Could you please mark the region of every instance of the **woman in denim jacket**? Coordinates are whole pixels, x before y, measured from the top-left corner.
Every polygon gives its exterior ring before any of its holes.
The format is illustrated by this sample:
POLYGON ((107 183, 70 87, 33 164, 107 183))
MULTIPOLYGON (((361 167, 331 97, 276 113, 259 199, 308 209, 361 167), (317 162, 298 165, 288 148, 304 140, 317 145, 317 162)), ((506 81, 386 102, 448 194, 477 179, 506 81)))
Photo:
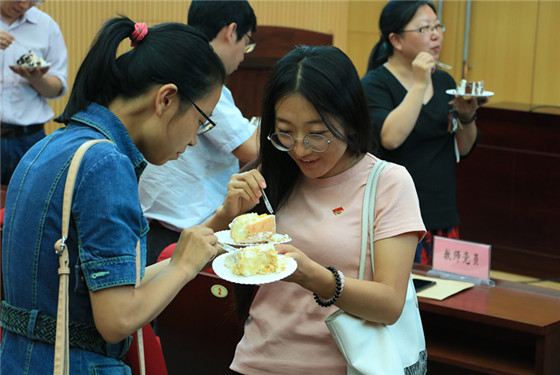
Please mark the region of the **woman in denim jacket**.
POLYGON ((130 374, 130 369, 121 361, 128 349, 131 334, 155 318, 184 286, 217 254, 216 238, 210 228, 200 226, 184 230, 170 262, 157 264, 142 271, 142 284, 136 289, 136 244, 140 241, 143 263, 145 259, 145 239, 148 226, 139 202, 137 182, 147 162, 159 165, 173 159, 197 142, 197 136, 216 125, 207 119, 219 99, 225 76, 223 65, 202 36, 186 25, 175 23, 162 24, 148 28, 125 17, 110 20, 103 26, 79 70, 66 109, 58 120, 66 125, 35 145, 24 157, 14 173, 7 194, 2 250, 5 297, 1 310, 3 332, 0 374, 52 374, 58 287, 58 257, 53 246, 61 235, 62 198, 69 164, 77 148, 88 139, 107 139, 111 141, 94 145, 85 155, 78 173, 73 197, 68 245, 71 271, 69 284, 70 374, 130 374), (115 59, 119 44, 130 36, 133 48, 115 59))

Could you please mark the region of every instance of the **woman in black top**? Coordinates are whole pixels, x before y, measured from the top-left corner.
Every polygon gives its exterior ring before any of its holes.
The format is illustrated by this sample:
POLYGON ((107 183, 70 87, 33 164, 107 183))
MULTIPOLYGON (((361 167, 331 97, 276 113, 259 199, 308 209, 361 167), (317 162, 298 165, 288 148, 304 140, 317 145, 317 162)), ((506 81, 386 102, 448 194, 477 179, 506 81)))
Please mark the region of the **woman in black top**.
POLYGON ((455 191, 455 164, 472 150, 478 136, 475 113, 479 103, 475 100, 465 100, 461 97, 446 95, 445 90, 457 88, 454 79, 447 73, 436 69, 442 44, 445 27, 438 19, 434 5, 428 1, 404 1, 392 0, 384 8, 379 21, 381 36, 379 41, 373 48, 368 65, 368 72, 362 80, 374 128, 380 144, 379 157, 405 166, 413 177, 419 197, 422 215, 428 233, 418 246, 415 262, 427 264, 432 263, 432 235, 438 235, 458 239, 459 218, 457 213, 455 191))

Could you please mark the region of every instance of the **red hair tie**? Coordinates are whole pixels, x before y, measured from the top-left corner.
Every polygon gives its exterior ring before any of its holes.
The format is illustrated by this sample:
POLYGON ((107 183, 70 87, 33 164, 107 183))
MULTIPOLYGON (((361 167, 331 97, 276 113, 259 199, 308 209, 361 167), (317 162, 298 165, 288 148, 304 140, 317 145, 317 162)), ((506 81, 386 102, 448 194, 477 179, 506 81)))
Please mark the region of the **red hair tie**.
POLYGON ((147 35, 148 31, 147 25, 144 23, 136 23, 134 26, 134 30, 131 35, 130 37, 131 41, 131 45, 132 47, 136 47, 139 42, 143 40, 146 35, 147 35))

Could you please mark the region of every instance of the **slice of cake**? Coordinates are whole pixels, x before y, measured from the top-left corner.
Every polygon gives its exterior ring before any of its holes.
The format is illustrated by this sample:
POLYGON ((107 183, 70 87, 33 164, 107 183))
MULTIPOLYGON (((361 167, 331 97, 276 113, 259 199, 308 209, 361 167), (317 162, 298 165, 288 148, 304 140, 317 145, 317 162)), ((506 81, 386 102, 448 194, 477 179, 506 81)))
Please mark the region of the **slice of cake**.
POLYGON ((483 94, 484 90, 484 81, 470 82, 466 81, 468 80, 463 79, 459 83, 457 87, 457 94, 460 95, 467 95, 480 96, 483 94))
POLYGON ((23 66, 29 69, 33 69, 34 68, 43 66, 44 67, 48 65, 46 61, 40 57, 35 55, 31 50, 30 51, 20 57, 17 61, 17 65, 19 66, 23 66))
POLYGON ((265 243, 272 239, 272 238, 276 233, 275 215, 263 214, 259 215, 255 213, 247 213, 237 217, 229 224, 230 230, 230 235, 234 242, 239 243, 265 243))
POLYGON ((234 275, 241 276, 267 275, 280 272, 286 267, 282 267, 279 261, 277 252, 272 244, 266 244, 262 245, 257 245, 244 248, 228 255, 224 263, 225 266, 231 269, 234 275))

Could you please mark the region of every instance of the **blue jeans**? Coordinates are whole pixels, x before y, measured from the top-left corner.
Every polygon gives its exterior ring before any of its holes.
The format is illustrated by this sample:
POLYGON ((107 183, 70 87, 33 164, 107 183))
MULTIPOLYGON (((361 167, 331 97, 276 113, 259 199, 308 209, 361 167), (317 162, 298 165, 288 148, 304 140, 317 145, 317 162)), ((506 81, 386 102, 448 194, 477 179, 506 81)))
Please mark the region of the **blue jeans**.
MULTIPOLYGON (((20 358, 26 354, 19 351, 23 348, 27 348, 27 353, 34 353, 28 356, 26 361, 8 360, 2 361, 0 373, 14 375, 40 375, 52 373, 54 365, 54 350, 53 346, 36 341, 31 341, 21 336, 8 332, 3 332, 2 344, 0 350, 2 357, 7 359, 14 358, 20 358)), ((70 373, 84 375, 131 375, 131 368, 118 359, 106 357, 96 353, 78 349, 70 348, 69 355, 70 373)))
POLYGON ((14 138, 2 137, 1 140, 1 169, 0 184, 4 185, 8 185, 12 175, 24 154, 36 143, 45 137, 45 131, 43 130, 33 134, 14 138))

